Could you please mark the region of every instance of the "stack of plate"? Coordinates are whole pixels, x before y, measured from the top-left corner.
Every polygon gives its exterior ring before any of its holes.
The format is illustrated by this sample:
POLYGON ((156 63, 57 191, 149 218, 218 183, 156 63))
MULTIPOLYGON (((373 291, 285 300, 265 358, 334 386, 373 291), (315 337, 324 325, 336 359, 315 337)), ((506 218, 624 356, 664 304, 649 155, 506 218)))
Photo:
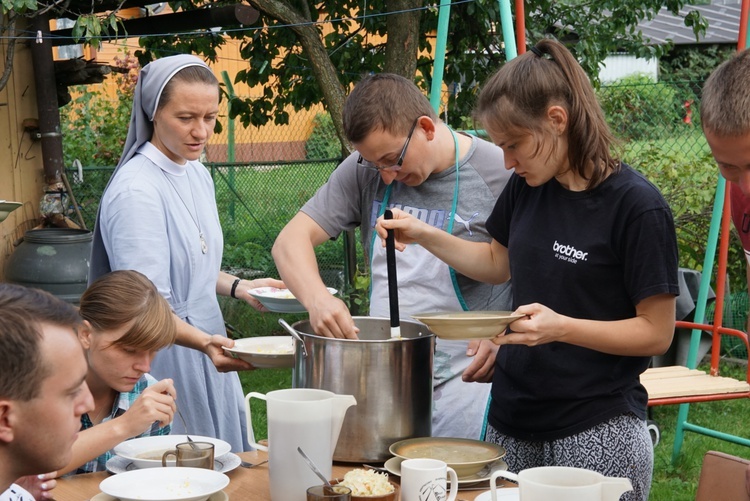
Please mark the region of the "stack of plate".
POLYGON ((484 441, 456 438, 432 437, 424 437, 404 440, 395 443, 388 449, 395 457, 386 461, 384 467, 391 474, 400 476, 400 465, 405 459, 422 458, 440 459, 455 470, 458 477, 458 483, 461 488, 489 481, 492 472, 499 470, 507 470, 507 464, 502 459, 505 455, 505 450, 502 446, 484 441))

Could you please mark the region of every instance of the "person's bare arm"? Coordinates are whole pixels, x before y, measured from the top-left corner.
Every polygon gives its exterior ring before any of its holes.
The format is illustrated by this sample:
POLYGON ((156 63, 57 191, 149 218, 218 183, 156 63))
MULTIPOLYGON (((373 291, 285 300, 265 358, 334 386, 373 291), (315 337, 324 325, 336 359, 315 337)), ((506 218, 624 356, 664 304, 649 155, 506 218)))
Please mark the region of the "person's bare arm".
POLYGON ((299 211, 281 231, 274 244, 272 254, 281 277, 288 288, 309 312, 311 325, 315 333, 324 336, 342 338, 356 338, 358 330, 355 326, 350 313, 344 302, 330 294, 321 278, 314 248, 327 241, 330 237, 321 226, 305 213, 299 211))
POLYGON ((457 237, 423 222, 399 209, 393 209, 393 219, 386 220, 382 217, 377 220, 376 229, 380 238, 385 241, 388 229, 394 229, 395 245, 397 250, 403 251, 408 244, 418 243, 438 258, 463 275, 478 281, 495 284, 504 283, 510 278, 508 252, 506 248, 493 239, 490 243, 468 241, 457 237))
POLYGON ((158 421, 161 427, 171 424, 176 408, 174 397, 176 393, 172 379, 164 379, 147 388, 143 392, 128 410, 120 416, 96 425, 91 428, 81 431, 73 445, 71 459, 69 463, 58 471, 58 475, 63 475, 80 467, 89 461, 101 455, 123 441, 139 435, 148 430, 154 422, 158 421))
POLYGON ((628 319, 609 321, 602 321, 574 318, 561 315, 540 304, 523 305, 516 309, 516 313, 525 314, 525 318, 517 320, 510 325, 512 333, 500 335, 493 340, 497 344, 521 344, 532 346, 559 341, 615 355, 632 356, 650 356, 662 354, 669 348, 673 337, 675 320, 675 296, 670 294, 661 294, 644 299, 636 305, 636 316, 628 319))
POLYGON ((491 382, 494 371, 495 361, 499 347, 488 340, 472 340, 467 349, 467 355, 474 358, 462 374, 462 380, 465 382, 491 382))
POLYGON ((234 282, 239 278, 224 272, 220 271, 216 289, 217 294, 224 296, 231 297, 233 285, 234 287, 234 298, 245 301, 256 310, 264 312, 268 311, 259 301, 249 294, 249 290, 260 287, 267 287, 286 288, 283 281, 270 278, 263 278, 251 280, 240 279, 235 287, 234 282))
POLYGON ((255 368, 252 365, 242 360, 233 358, 224 351, 223 347, 232 348, 235 341, 223 335, 217 334, 210 335, 191 325, 174 315, 174 317, 177 327, 177 339, 176 344, 203 352, 209 357, 216 368, 220 372, 225 372, 245 370, 251 370, 255 368))

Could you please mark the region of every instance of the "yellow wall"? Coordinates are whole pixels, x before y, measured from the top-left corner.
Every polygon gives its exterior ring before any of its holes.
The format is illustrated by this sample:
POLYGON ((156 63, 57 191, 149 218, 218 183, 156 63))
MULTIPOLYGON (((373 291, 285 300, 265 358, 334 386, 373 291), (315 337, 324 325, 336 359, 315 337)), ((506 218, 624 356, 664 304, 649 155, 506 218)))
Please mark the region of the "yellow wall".
MULTIPOLYGON (((33 142, 22 126, 23 119, 38 118, 31 51, 27 43, 18 42, 15 47, 15 56, 12 74, 7 85, 0 93, 0 200, 5 200, 23 202, 24 206, 11 213, 7 219, 0 223, 0 280, 4 276, 3 272, 6 260, 13 250, 13 243, 23 236, 24 232, 37 225, 39 214, 39 201, 42 195, 44 180, 41 147, 39 142, 33 142)), ((0 60, 4 61, 8 42, 8 38, 0 38, 0 60)), ((19 25, 18 30, 25 29, 19 25)))
MULTIPOLYGON (((296 113, 290 106, 287 110, 290 116, 290 124, 281 126, 271 123, 259 128, 251 126, 245 129, 238 120, 235 124, 236 161, 278 161, 303 159, 305 154, 304 145, 313 128, 313 120, 317 114, 324 111, 323 106, 319 105, 296 113)), ((237 73, 248 66, 247 61, 243 60, 240 54, 241 40, 229 39, 219 49, 216 63, 209 63, 218 79, 223 83, 222 71, 227 71, 236 95, 242 97, 259 97, 263 95, 262 87, 251 88, 243 83, 234 84, 237 73)), ((85 57, 95 57, 98 62, 113 64, 115 56, 121 55, 124 47, 132 54, 139 48, 137 39, 131 38, 103 44, 96 52, 88 52, 85 57)), ((207 155, 210 161, 226 161, 227 128, 226 103, 222 103, 222 120, 223 132, 213 136, 207 149, 207 155)), ((104 83, 90 87, 102 89, 114 98, 114 80, 110 77, 104 83)))

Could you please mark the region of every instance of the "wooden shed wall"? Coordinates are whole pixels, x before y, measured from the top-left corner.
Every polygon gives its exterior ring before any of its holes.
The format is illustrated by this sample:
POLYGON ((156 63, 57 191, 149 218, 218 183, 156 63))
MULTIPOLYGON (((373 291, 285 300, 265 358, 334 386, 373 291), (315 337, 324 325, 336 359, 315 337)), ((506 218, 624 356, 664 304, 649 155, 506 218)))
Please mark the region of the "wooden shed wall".
MULTIPOLYGON (((25 205, 10 214, 6 220, 0 223, 0 281, 4 278, 5 262, 14 249, 13 243, 23 236, 24 232, 37 224, 39 215, 39 204, 44 184, 44 180, 41 147, 40 142, 34 142, 22 126, 23 119, 38 118, 31 52, 29 45, 20 40, 15 46, 15 56, 12 74, 6 87, 0 91, 0 200, 18 201, 25 205)), ((0 40, 0 62, 5 60, 8 43, 7 37, 0 40)))

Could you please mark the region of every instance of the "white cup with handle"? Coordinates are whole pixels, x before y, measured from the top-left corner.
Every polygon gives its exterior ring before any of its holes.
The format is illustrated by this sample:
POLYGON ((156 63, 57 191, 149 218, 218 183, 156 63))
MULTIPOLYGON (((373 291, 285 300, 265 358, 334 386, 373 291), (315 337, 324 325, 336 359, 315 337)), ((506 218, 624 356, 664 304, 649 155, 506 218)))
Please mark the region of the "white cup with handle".
POLYGON ((623 493, 633 490, 631 482, 628 478, 607 477, 595 471, 579 468, 569 467, 550 466, 526 469, 517 474, 506 471, 496 471, 491 475, 490 486, 492 501, 497 501, 497 491, 496 480, 500 477, 518 482, 519 486, 519 496, 521 501, 618 501, 623 493))
POLYGON ((433 501, 437 500, 456 501, 458 486, 458 478, 456 472, 443 461, 435 459, 420 458, 404 460, 400 465, 401 479, 401 501, 433 501), (447 489, 447 476, 450 476, 450 492, 446 497, 447 489))

